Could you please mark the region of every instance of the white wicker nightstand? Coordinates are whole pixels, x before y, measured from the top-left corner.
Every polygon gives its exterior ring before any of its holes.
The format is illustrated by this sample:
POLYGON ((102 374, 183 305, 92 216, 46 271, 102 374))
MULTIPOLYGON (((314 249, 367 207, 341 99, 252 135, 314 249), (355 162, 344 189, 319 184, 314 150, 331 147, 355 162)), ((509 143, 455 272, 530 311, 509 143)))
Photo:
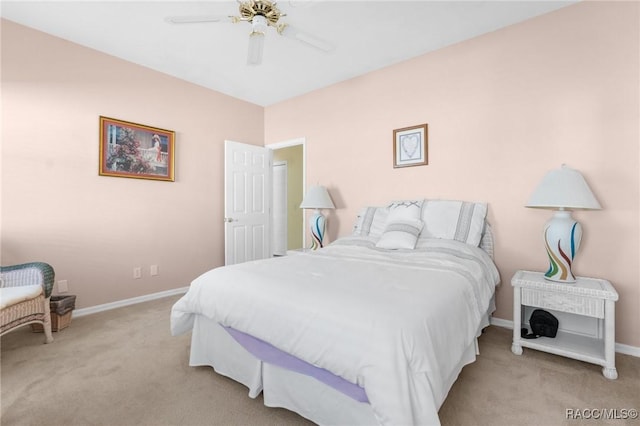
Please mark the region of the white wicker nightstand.
POLYGON ((513 277, 511 282, 514 289, 514 320, 512 352, 517 355, 523 354, 522 346, 603 366, 603 375, 609 379, 616 379, 618 375, 615 366, 615 303, 618 299, 618 294, 608 281, 600 279, 577 277, 577 283, 562 283, 545 280, 543 272, 518 271, 513 277), (602 334, 594 337, 563 331, 561 322, 556 338, 541 337, 529 340, 521 338, 521 331, 523 306, 536 307, 551 311, 564 312, 576 315, 596 318, 601 325, 602 334))

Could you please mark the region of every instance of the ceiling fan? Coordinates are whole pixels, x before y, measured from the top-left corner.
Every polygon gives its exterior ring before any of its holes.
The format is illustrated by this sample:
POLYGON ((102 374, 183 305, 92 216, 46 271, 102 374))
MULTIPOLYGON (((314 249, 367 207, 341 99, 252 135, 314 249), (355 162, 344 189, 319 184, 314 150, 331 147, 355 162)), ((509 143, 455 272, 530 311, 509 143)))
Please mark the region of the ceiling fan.
POLYGON ((312 35, 301 31, 279 20, 286 15, 279 10, 275 1, 265 0, 250 0, 244 1, 236 0, 239 4, 239 16, 175 16, 166 18, 166 21, 175 24, 203 23, 208 22, 228 22, 232 23, 247 22, 251 24, 252 29, 249 35, 249 46, 247 60, 247 65, 258 65, 262 62, 264 39, 268 27, 273 27, 279 35, 297 40, 322 51, 329 52, 333 50, 334 46, 328 42, 312 35))

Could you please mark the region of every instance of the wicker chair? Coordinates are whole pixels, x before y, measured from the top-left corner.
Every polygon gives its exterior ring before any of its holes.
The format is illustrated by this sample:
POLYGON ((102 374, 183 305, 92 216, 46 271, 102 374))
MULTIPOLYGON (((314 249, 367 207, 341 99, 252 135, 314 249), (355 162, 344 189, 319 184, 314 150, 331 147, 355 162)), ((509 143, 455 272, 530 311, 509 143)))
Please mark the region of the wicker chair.
POLYGON ((54 283, 54 270, 50 265, 40 262, 33 262, 11 266, 0 267, 0 336, 16 329, 21 326, 32 323, 42 323, 45 334, 45 344, 53 341, 51 326, 50 307, 50 298, 54 283))

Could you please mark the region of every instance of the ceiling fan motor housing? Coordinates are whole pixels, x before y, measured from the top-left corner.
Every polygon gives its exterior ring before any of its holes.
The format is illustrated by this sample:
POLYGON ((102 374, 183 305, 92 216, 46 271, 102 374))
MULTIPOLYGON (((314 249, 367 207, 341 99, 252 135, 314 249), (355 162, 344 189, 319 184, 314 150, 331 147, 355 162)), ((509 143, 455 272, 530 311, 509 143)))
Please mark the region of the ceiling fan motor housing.
POLYGON ((265 18, 268 25, 275 26, 281 16, 286 16, 276 7, 276 3, 268 0, 252 0, 245 2, 241 2, 239 8, 241 19, 251 22, 256 16, 261 16, 265 18))

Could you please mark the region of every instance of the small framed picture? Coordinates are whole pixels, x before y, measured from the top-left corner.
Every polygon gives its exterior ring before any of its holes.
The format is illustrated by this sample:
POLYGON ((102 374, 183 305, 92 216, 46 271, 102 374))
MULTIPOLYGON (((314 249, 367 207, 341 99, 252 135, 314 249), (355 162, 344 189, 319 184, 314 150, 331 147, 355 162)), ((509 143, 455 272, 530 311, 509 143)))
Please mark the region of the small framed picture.
POLYGON ((393 164, 395 168, 424 165, 428 165, 428 139, 427 124, 420 125, 393 130, 393 164))
POLYGON ((99 175, 108 176, 169 181, 174 181, 175 146, 175 132, 154 127, 100 116, 100 156, 99 175))

